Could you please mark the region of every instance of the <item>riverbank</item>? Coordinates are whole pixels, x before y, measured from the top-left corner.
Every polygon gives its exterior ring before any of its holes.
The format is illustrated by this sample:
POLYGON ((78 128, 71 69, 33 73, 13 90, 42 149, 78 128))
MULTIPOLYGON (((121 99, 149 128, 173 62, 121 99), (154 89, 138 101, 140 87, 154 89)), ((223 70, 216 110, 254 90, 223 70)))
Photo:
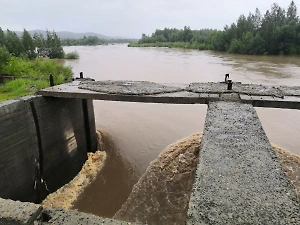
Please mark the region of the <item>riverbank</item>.
POLYGON ((142 43, 142 44, 135 42, 133 42, 128 44, 128 47, 161 47, 176 48, 189 49, 206 50, 210 50, 212 49, 208 46, 204 44, 200 44, 195 42, 192 43, 188 42, 165 42, 147 43, 142 43))

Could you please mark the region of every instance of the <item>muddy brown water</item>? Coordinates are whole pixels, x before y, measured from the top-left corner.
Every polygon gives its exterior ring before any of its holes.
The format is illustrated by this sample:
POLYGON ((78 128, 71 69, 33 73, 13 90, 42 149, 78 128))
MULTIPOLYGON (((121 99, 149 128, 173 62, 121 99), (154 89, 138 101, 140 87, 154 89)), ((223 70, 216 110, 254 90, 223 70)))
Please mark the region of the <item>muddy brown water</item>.
MULTIPOLYGON (((114 146, 111 151, 116 153, 110 154, 106 164, 96 179, 79 197, 73 208, 86 212, 105 217, 112 217, 126 200, 134 184, 145 171, 151 161, 155 159, 166 146, 193 133, 199 132, 203 130, 207 106, 200 105, 174 105, 94 101, 96 124, 98 128, 108 131, 112 135, 114 146)), ((77 51, 81 59, 65 62, 73 67, 74 74, 78 76, 81 70, 86 76, 99 80, 142 80, 165 83, 216 82, 224 80, 224 74, 229 73, 232 80, 241 82, 271 85, 288 85, 295 86, 300 85, 300 58, 294 57, 245 56, 203 51, 161 48, 129 48, 125 45, 113 45, 109 46, 81 47, 66 47, 65 52, 77 51)), ((296 154, 300 155, 300 111, 296 110, 257 108, 258 115, 271 142, 296 154)))

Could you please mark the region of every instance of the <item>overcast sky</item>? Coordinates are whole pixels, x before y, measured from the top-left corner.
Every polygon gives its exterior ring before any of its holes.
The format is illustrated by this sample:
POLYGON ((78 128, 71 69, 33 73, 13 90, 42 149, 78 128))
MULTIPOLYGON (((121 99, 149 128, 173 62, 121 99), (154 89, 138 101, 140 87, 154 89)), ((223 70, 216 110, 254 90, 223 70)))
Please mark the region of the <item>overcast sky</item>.
MULTIPOLYGON (((243 14, 248 15, 249 11, 254 12, 256 7, 260 9, 263 15, 275 1, 277 4, 286 9, 292 0, 146 0, 41 0, 0 0, 0 26, 4 29, 17 30, 45 29, 59 31, 86 32, 94 32, 110 36, 116 36, 137 38, 141 37, 141 33, 152 34, 157 28, 162 29, 168 27, 182 28, 186 25, 193 29, 210 28, 223 29, 224 25, 229 24, 236 21, 239 15, 243 14)), ((300 0, 294 0, 296 4, 300 11, 300 0)))

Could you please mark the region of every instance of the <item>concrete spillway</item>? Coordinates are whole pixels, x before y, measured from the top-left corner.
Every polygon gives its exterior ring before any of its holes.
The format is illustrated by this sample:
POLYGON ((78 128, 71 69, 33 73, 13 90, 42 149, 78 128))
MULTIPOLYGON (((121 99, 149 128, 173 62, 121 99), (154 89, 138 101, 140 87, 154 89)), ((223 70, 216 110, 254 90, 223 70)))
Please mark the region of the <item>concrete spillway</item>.
MULTIPOLYGON (((4 116, 17 117, 20 110, 27 110, 23 120, 30 124, 33 134, 37 133, 41 140, 40 149, 51 152, 50 148, 43 147, 42 143, 49 143, 43 135, 49 129, 44 129, 44 120, 38 120, 47 113, 39 113, 39 110, 48 107, 55 109, 61 107, 55 103, 67 101, 66 99, 83 99, 85 100, 70 102, 69 109, 77 104, 80 109, 81 126, 77 129, 86 133, 86 141, 79 141, 84 144, 89 141, 90 145, 95 144, 90 137, 94 132, 94 121, 89 121, 91 117, 86 99, 117 101, 182 104, 208 104, 208 110, 205 124, 205 128, 200 149, 201 155, 198 164, 192 192, 190 199, 186 224, 300 224, 300 210, 293 187, 282 170, 277 157, 273 151, 253 106, 280 108, 300 109, 300 87, 271 87, 259 85, 239 84, 233 84, 232 90, 227 90, 227 84, 220 83, 166 84, 157 84, 150 82, 117 81, 83 82, 77 81, 72 83, 60 85, 38 91, 46 99, 39 98, 37 102, 31 103, 27 101, 0 105, 4 116), (38 123, 41 128, 36 129, 33 123, 38 123), (18 107, 21 103, 25 105, 19 109, 18 107)), ((35 205, 37 212, 34 219, 25 215, 26 220, 32 224, 35 219, 49 214, 49 221, 56 222, 63 222, 67 216, 72 216, 77 224, 86 224, 90 216, 73 212, 58 212, 54 210, 43 210, 39 205, 35 205)), ((5 201, 0 200, 0 221, 12 221, 11 224, 25 224, 18 221, 18 216, 12 208, 5 208, 5 201)), ((123 224, 119 221, 93 218, 95 224, 107 223, 111 224, 123 224)), ((12 136, 9 143, 13 143, 14 137, 13 128, 4 130, 0 128, 0 131, 8 137, 12 136)), ((18 196, 3 187, 3 197, 18 196)), ((49 124, 57 119, 49 116, 49 124)), ((5 126, 10 128, 14 125, 8 122, 5 126)), ((36 151, 40 148, 33 140, 36 151)), ((3 148, 1 151, 5 153, 11 150, 3 148)), ((34 164, 27 170, 34 171, 34 164)), ((41 223, 48 223, 42 217, 41 223)), ((0 143, 9 142, 5 138, 0 143)), ((22 208, 24 203, 16 203, 22 208)), ((64 116, 63 112, 55 111, 64 116)))

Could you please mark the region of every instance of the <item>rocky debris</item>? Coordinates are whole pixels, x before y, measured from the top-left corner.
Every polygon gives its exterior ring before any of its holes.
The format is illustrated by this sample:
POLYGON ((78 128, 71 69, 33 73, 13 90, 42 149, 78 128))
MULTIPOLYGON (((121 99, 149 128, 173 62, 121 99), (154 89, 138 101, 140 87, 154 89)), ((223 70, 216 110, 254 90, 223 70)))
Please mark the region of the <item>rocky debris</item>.
POLYGON ((132 222, 139 222, 145 224, 185 224, 186 214, 187 214, 189 198, 192 187, 195 170, 197 165, 201 135, 199 133, 190 136, 175 143, 166 148, 159 156, 157 159, 151 162, 145 174, 140 179, 138 183, 134 187, 128 199, 114 217, 116 219, 132 222))

